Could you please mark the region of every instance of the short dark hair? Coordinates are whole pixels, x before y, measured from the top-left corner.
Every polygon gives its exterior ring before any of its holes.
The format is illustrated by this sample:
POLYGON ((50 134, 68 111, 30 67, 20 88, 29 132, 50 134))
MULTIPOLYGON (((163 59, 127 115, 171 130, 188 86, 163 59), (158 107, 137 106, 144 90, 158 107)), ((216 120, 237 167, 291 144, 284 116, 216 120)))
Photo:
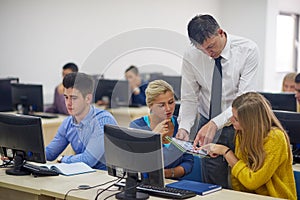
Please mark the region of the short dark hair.
POLYGON ((217 33, 217 31, 220 27, 216 20, 210 15, 197 15, 189 22, 188 27, 188 34, 191 41, 193 45, 199 44, 202 45, 205 40, 211 37, 217 33))
POLYGON ((295 78, 295 83, 300 83, 300 73, 298 73, 295 78))
POLYGON ((74 63, 68 63, 63 66, 63 70, 70 69, 71 69, 72 72, 78 72, 78 66, 74 63))
POLYGON ((138 68, 136 66, 132 65, 128 67, 125 71, 126 74, 128 71, 132 71, 134 74, 138 75, 139 73, 138 68))
POLYGON ((88 94, 93 94, 94 88, 94 81, 91 76, 84 73, 74 72, 73 72, 66 75, 63 80, 63 84, 64 88, 68 89, 69 88, 75 88, 81 92, 84 97, 88 94))

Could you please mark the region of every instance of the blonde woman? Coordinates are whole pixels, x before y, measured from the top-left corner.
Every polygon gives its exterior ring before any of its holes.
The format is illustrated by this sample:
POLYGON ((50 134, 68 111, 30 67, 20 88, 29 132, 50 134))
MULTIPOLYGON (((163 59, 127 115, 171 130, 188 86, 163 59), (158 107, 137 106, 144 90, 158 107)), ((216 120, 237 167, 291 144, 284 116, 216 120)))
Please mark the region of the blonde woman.
POLYGON ((295 92, 295 78, 297 74, 294 72, 290 73, 289 73, 285 75, 282 83, 282 92, 295 92))
POLYGON ((164 146, 163 151, 164 149, 165 177, 168 178, 179 178, 190 173, 192 169, 194 161, 191 154, 183 153, 176 153, 176 148, 172 148, 172 147, 164 137, 167 136, 175 137, 178 130, 177 116, 173 116, 175 105, 175 101, 173 87, 166 82, 162 80, 156 80, 151 82, 150 82, 146 90, 146 103, 150 110, 150 115, 144 116, 131 122, 129 127, 138 129, 149 130, 162 134, 162 139, 164 146))
POLYGON ((254 92, 249 92, 238 97, 233 101, 232 108, 233 115, 231 121, 236 131, 235 144, 235 153, 229 148, 225 146, 216 144, 209 144, 203 147, 208 151, 210 155, 215 157, 222 154, 224 158, 232 168, 232 188, 235 190, 282 198, 289 199, 296 199, 296 190, 292 166, 292 154, 288 136, 280 123, 273 113, 269 104, 262 95, 254 92))

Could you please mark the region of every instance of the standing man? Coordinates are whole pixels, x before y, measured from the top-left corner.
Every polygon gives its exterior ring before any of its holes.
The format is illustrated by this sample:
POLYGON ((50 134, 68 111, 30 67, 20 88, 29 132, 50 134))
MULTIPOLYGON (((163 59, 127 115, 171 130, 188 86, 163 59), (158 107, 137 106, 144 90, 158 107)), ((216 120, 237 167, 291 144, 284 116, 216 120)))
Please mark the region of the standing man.
POLYGON ((79 162, 83 162, 95 169, 106 169, 104 153, 104 124, 110 124, 117 125, 116 121, 112 115, 107 111, 98 109, 91 105, 93 100, 94 82, 91 77, 83 73, 70 73, 65 76, 63 80, 65 103, 70 116, 65 119, 59 128, 57 134, 51 142, 46 148, 46 157, 48 161, 54 161, 70 143, 76 155, 70 155, 60 156, 57 160, 57 162, 70 163, 79 162))
MULTIPOLYGON (((182 74, 181 103, 179 117, 179 129, 176 137, 180 139, 189 140, 190 130, 194 122, 198 111, 200 114, 199 130, 194 141, 194 145, 202 145, 213 142, 225 145, 234 150, 234 130, 232 126, 225 126, 232 115, 231 109, 231 105, 234 99, 241 94, 255 89, 255 77, 259 62, 259 52, 256 44, 248 39, 228 34, 223 30, 212 16, 208 15, 197 15, 188 23, 188 35, 193 45, 187 51, 184 56, 182 70, 182 74)), ((221 185, 225 188, 230 188, 228 181, 228 169, 227 162, 223 160, 222 156, 215 158, 205 158, 201 160, 202 166, 202 177, 204 182, 217 184, 221 185)))
POLYGON ((128 80, 132 93, 131 100, 131 104, 134 105, 146 105, 146 98, 145 91, 148 85, 148 83, 143 83, 139 73, 138 68, 132 65, 125 70, 125 76, 126 80, 128 80))

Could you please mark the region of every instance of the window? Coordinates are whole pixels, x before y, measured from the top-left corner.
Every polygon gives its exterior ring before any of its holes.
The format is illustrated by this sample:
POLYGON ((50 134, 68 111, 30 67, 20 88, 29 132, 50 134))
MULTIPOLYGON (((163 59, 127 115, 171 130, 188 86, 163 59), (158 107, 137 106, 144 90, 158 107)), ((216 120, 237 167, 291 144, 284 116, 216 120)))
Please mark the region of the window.
POLYGON ((293 14, 284 13, 280 13, 277 17, 277 28, 276 51, 276 71, 279 72, 295 72, 300 71, 298 44, 299 38, 299 15, 293 14))

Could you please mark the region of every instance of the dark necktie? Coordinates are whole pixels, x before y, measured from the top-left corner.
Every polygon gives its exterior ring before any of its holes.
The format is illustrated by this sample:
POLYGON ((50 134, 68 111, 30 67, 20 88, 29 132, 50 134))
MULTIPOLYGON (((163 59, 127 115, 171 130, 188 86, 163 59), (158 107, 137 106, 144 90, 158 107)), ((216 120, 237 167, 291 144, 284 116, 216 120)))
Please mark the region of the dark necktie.
POLYGON ((211 95, 210 108, 210 119, 214 118, 216 116, 221 113, 221 107, 222 89, 222 70, 221 61, 222 57, 221 56, 215 59, 215 65, 213 74, 212 87, 211 95))

